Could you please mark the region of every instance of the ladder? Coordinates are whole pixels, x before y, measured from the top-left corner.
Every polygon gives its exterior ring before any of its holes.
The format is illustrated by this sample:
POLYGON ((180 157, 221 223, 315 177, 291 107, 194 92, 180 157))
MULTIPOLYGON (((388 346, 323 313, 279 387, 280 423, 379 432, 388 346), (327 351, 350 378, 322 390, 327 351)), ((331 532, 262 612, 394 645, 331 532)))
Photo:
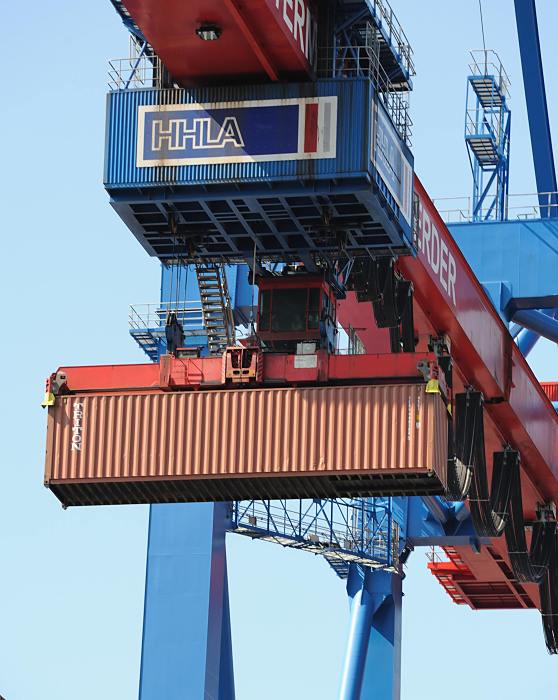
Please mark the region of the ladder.
POLYGON ((202 313, 204 326, 207 333, 209 354, 222 354, 226 348, 235 344, 235 328, 224 265, 215 263, 196 263, 195 267, 201 302, 202 313))

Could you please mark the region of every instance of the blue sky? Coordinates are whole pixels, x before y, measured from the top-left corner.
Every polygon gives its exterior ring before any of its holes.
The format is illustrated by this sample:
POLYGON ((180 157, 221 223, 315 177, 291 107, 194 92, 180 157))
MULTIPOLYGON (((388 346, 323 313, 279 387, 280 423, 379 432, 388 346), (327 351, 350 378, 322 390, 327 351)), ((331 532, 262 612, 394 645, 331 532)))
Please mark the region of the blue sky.
MULTIPOLYGON (((147 525, 147 507, 97 508, 62 511, 55 498, 42 487, 45 415, 39 406, 45 377, 61 364, 144 361, 144 357, 127 335, 127 304, 158 299, 159 271, 110 208, 101 184, 107 59, 127 55, 127 36, 108 1, 82 3, 54 0, 49 3, 3 3, 5 93, 0 111, 1 154, 0 199, 2 204, 0 278, 5 311, 2 352, 0 523, 0 692, 9 700, 131 700, 137 696, 147 525)), ((238 700, 336 699, 347 625, 347 607, 343 585, 319 558, 229 536, 229 562, 238 700)), ((496 692, 511 699, 555 695, 558 659, 546 656, 538 612, 474 612, 453 604, 426 570, 425 552, 417 551, 410 560, 404 585, 403 699, 443 699, 450 687, 453 700, 490 697, 496 692)), ((433 197, 468 195, 471 182, 463 139, 463 116, 468 49, 481 46, 477 0, 415 2, 396 0, 392 3, 415 49, 417 72, 413 102, 415 169, 433 197)), ((535 191, 512 0, 484 1, 487 45, 498 49, 512 80, 512 134, 511 191, 535 191)), ((558 7, 554 0, 538 0, 550 115, 558 120, 558 90, 550 72, 558 67, 555 43, 558 7)), ((541 379, 558 379, 556 347, 541 343, 532 354, 532 364, 541 379)))

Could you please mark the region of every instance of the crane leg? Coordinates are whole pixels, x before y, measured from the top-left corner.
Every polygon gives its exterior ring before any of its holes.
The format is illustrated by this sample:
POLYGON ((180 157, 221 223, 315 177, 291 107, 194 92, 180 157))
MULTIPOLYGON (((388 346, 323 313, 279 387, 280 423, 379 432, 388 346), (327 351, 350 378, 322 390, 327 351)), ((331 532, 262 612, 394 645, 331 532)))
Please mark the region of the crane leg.
POLYGON ((347 586, 347 591, 350 599, 351 615, 349 634, 341 685, 339 700, 400 700, 401 633, 401 606, 402 600, 401 579, 399 575, 383 571, 376 571, 351 565, 347 586))
POLYGON ((234 700, 234 689, 225 546, 226 504, 197 503, 187 504, 152 505, 150 511, 139 700, 183 700, 187 698, 214 698, 218 700, 234 700))

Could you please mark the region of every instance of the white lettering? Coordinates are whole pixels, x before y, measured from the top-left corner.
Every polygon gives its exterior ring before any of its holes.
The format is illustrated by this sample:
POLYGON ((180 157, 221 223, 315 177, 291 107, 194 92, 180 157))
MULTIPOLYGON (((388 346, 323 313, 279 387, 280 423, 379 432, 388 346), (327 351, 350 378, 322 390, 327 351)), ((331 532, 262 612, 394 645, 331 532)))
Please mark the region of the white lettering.
POLYGON ((438 280, 440 285, 452 302, 456 306, 456 293, 457 271, 456 261, 443 237, 435 227, 425 209, 421 205, 419 215, 419 236, 417 244, 419 251, 425 259, 438 280))
POLYGON ((303 0, 296 0, 295 4, 294 25, 294 35, 295 43, 297 40, 297 34, 300 47, 302 52, 305 53, 305 41, 304 32, 305 14, 306 16, 303 0))
POLYGON ((447 283, 447 279, 445 273, 448 269, 447 261, 448 251, 447 246, 442 238, 440 241, 440 280, 443 287, 445 291, 448 291, 447 283))
POLYGON ((292 12, 293 6, 293 0, 284 0, 283 9, 283 18, 285 23, 289 29, 292 34, 293 32, 293 24, 291 20, 287 14, 287 7, 289 7, 292 12))
POLYGON ((160 119, 154 119, 152 123, 151 144, 151 151, 180 151, 186 149, 188 143, 193 150, 209 148, 217 148, 224 149, 228 143, 237 148, 244 148, 244 142, 237 119, 233 117, 226 117, 221 126, 209 117, 204 118, 182 119, 169 119, 165 127, 164 121, 160 119))
POLYGON ((422 216, 422 235, 423 249, 427 258, 429 264, 431 265, 430 245, 431 231, 431 226, 429 217, 425 213, 422 216))
POLYGON ((231 117, 227 117, 224 121, 216 141, 215 146, 223 148, 225 144, 229 143, 238 148, 243 147, 244 143, 236 118, 231 117))
POLYGON ((283 22, 293 36, 295 42, 310 64, 314 68, 317 49, 317 23, 311 12, 310 7, 307 0, 275 0, 275 6, 283 22))
POLYGON ((450 252, 449 257, 448 282, 448 291, 453 301, 454 305, 456 305, 455 283, 456 279, 456 265, 455 260, 450 252))
POLYGON ((83 440, 82 429, 83 431, 82 421, 84 404, 80 402, 76 402, 72 408, 72 414, 73 422, 72 426, 71 451, 81 451, 81 447, 83 440))
POLYGON ((439 273, 440 259, 440 246, 439 235, 437 230, 435 226, 431 226, 431 256, 430 263, 433 270, 437 275, 439 273))

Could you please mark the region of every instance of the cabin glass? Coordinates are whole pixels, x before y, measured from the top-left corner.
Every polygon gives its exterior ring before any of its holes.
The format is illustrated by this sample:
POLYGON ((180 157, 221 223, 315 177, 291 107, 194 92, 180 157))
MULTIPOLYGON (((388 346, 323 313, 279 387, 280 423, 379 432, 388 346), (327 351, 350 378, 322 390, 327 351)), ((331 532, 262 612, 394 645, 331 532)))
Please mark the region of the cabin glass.
POLYGON ((305 288, 294 288, 292 289, 274 290, 274 295, 273 297, 271 330, 275 332, 297 332, 306 330, 307 295, 309 291, 305 288))
POLYGON ((270 326, 271 298, 271 290, 261 290, 259 293, 259 330, 264 331, 268 331, 270 326))
POLYGON ((320 288, 310 288, 308 291, 308 330, 313 330, 318 329, 319 325, 320 307, 320 288))

